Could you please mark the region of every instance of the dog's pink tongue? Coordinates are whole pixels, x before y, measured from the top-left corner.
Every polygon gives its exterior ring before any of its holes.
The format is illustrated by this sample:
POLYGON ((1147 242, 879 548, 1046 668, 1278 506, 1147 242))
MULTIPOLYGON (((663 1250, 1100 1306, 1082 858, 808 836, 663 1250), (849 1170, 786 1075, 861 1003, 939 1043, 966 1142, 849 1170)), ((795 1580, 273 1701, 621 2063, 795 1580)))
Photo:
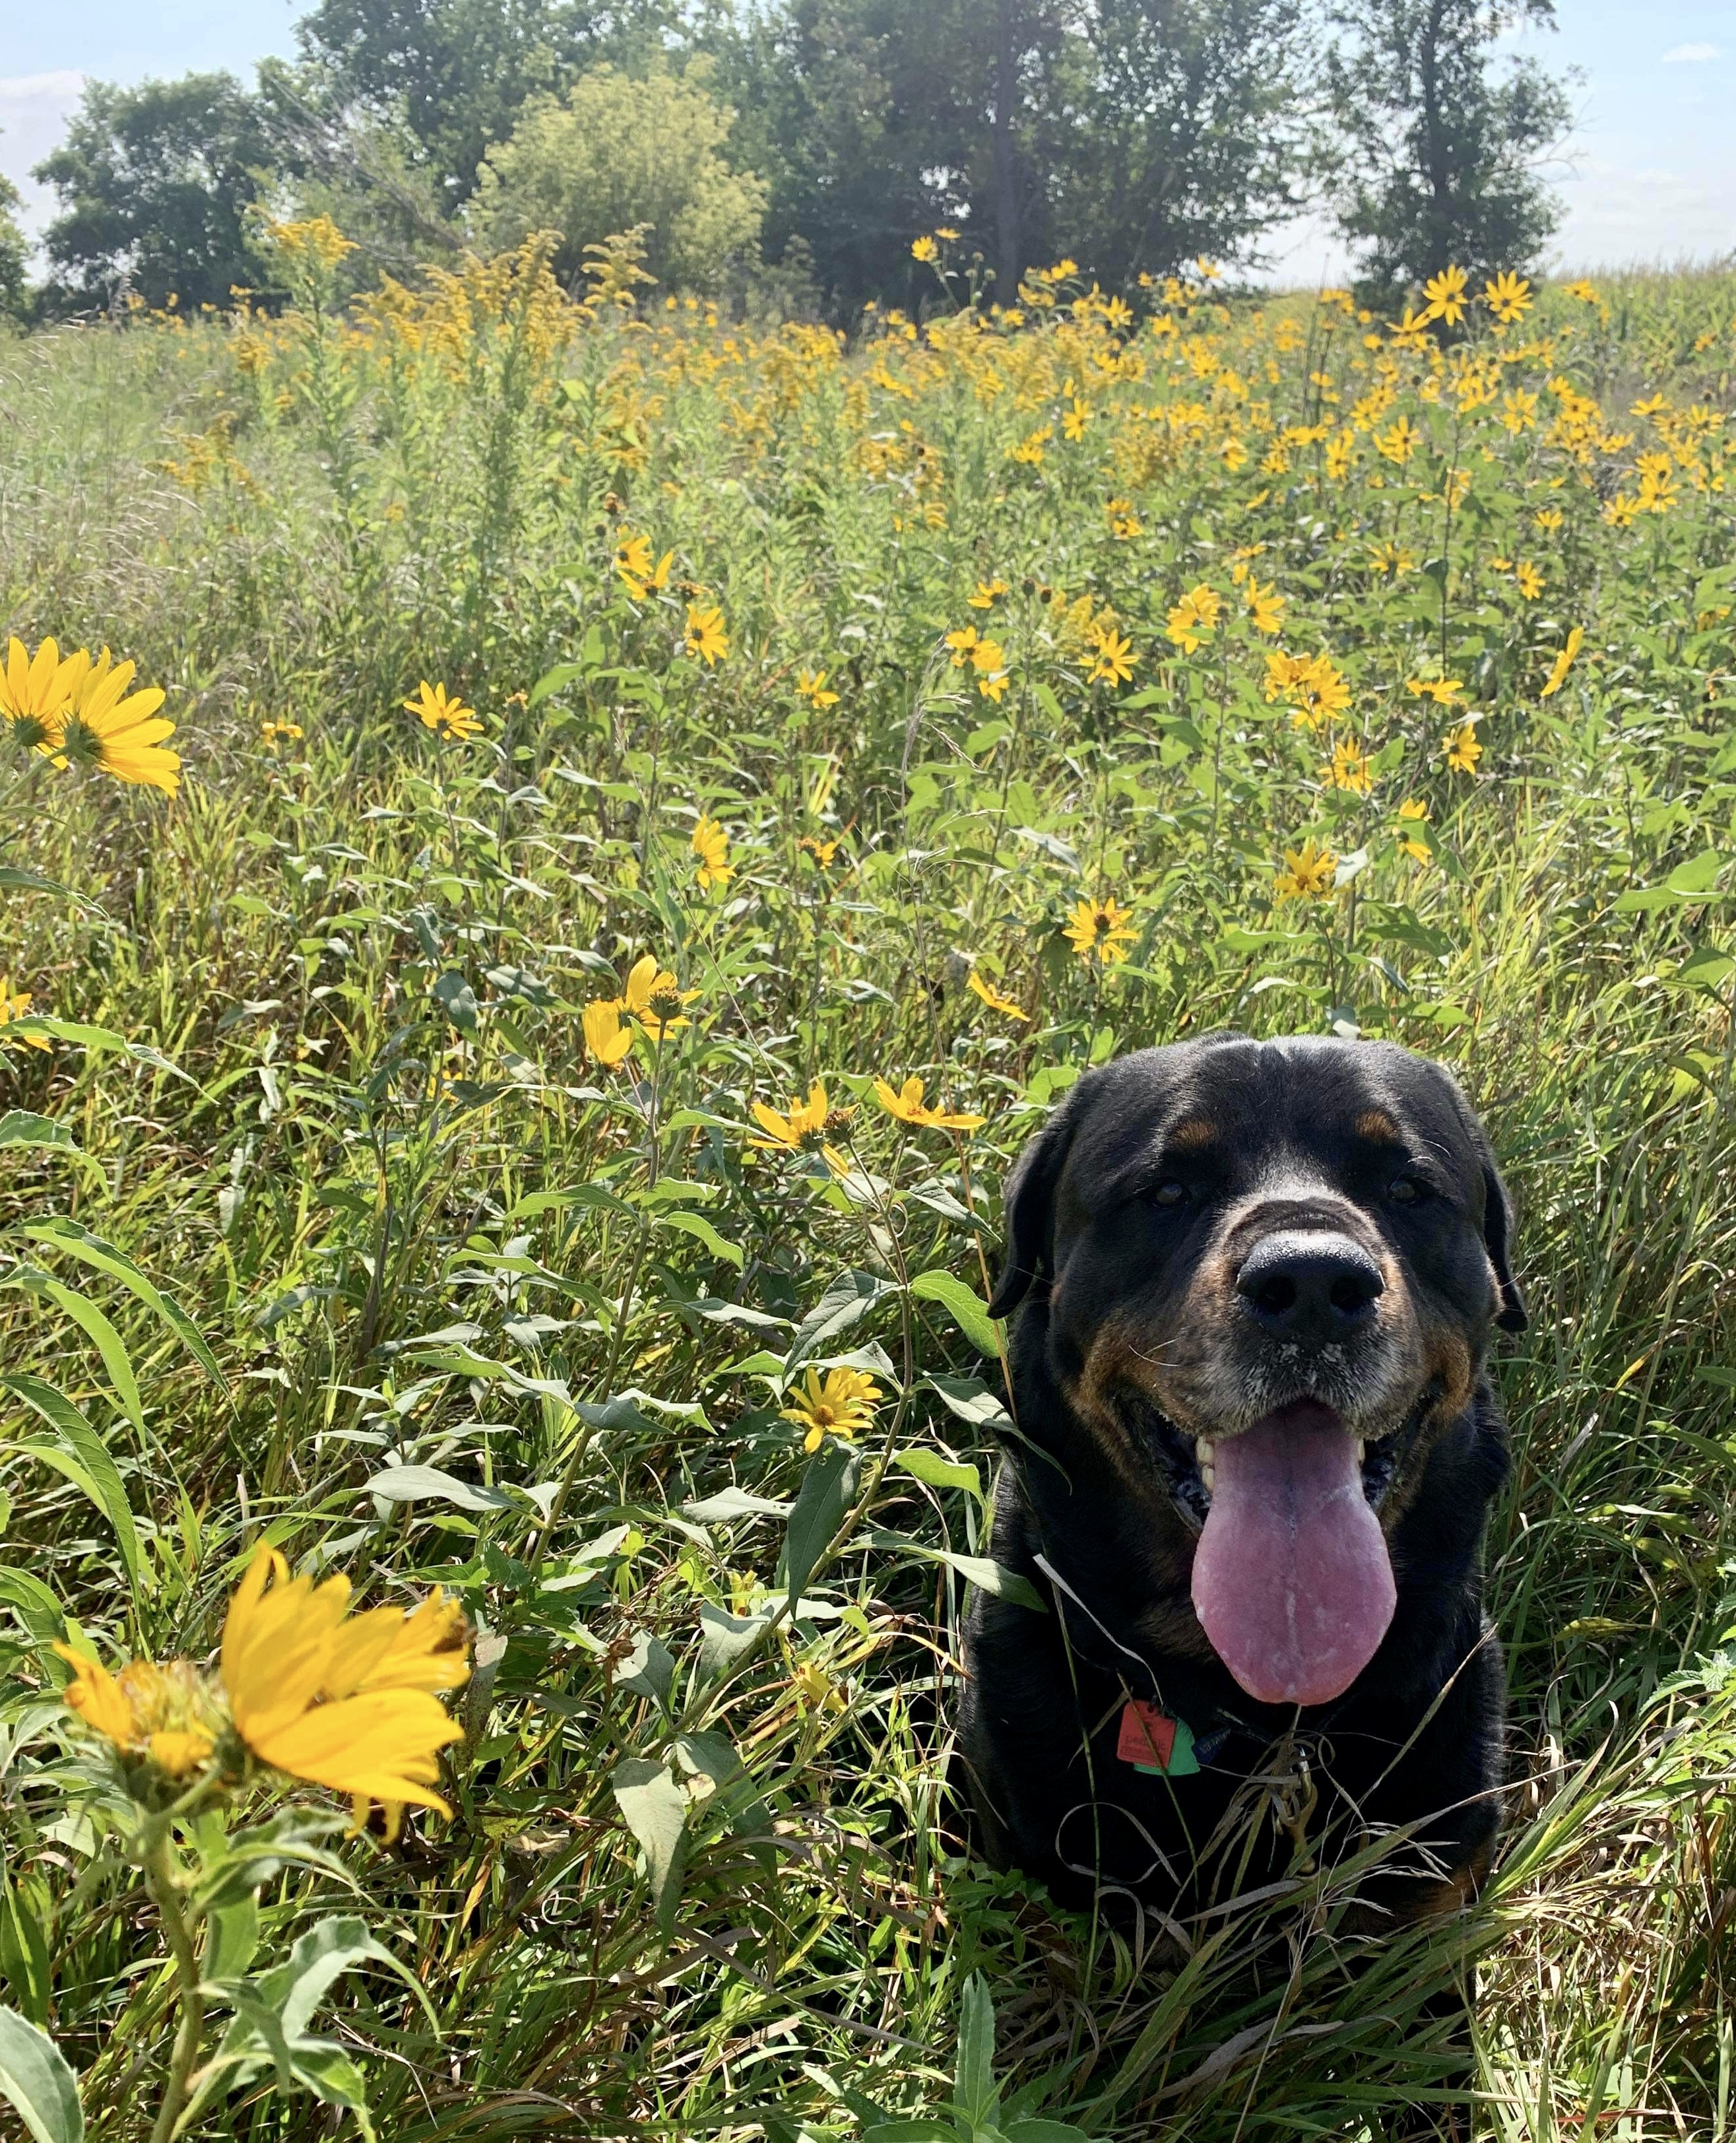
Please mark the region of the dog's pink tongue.
POLYGON ((1364 1496, 1355 1440, 1326 1408, 1303 1403, 1284 1408, 1215 1447, 1214 1487, 1193 1568, 1192 1596, 1198 1616, 1214 1649, 1245 1692, 1260 1702, 1313 1705, 1330 1700, 1348 1688, 1375 1653, 1395 1611, 1396 1588, 1382 1530, 1364 1496))

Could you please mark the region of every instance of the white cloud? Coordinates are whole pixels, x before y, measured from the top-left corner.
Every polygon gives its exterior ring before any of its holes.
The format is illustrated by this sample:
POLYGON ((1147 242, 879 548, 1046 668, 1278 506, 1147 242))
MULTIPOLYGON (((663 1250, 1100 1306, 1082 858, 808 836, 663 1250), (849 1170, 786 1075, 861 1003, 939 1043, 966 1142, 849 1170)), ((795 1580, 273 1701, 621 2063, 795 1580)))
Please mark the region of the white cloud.
POLYGON ((22 77, 0 77, 0 170, 18 186, 23 201, 22 224, 33 237, 52 218, 57 205, 52 193, 31 179, 30 171, 57 146, 62 137, 67 119, 80 103, 86 77, 77 71, 66 70, 22 77))
POLYGON ((1718 59, 1724 56, 1721 49, 1710 42, 1689 41, 1675 46, 1663 55, 1663 64, 1706 62, 1718 59))

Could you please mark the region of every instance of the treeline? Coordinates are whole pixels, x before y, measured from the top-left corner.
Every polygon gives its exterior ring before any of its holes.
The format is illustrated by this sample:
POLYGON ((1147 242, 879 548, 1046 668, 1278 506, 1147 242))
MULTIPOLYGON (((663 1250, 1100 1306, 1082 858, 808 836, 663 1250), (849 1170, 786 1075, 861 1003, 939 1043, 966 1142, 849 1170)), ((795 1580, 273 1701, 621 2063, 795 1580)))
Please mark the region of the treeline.
POLYGON ((1250 270, 1305 205, 1323 207, 1355 250, 1366 294, 1387 302, 1454 260, 1474 271, 1533 266, 1557 214, 1540 166, 1568 124, 1563 84, 1533 59, 1503 56, 1500 41, 1520 25, 1554 26, 1551 0, 321 0, 297 23, 298 60, 264 62, 251 89, 221 72, 122 87, 92 81, 61 146, 37 169, 61 204, 44 239, 47 276, 32 290, 0 193, 0 302, 50 316, 121 304, 227 306, 235 289, 261 290, 256 215, 326 212, 357 242, 356 272, 368 277, 549 228, 561 232, 560 272, 576 280, 588 243, 645 225, 646 268, 665 287, 751 298, 848 320, 868 302, 919 305, 936 285, 912 242, 936 230, 983 299, 1011 304, 1026 268, 1066 255, 1112 290, 1201 257, 1250 270))

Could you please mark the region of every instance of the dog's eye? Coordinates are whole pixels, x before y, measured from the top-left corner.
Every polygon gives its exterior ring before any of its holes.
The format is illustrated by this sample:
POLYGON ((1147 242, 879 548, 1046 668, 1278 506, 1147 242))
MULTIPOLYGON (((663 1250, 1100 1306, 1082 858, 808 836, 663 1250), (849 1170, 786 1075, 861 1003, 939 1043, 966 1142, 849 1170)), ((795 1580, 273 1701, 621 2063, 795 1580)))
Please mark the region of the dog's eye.
POLYGON ((1173 1208, 1186 1202, 1189 1195, 1186 1186, 1177 1179, 1166 1179, 1158 1184, 1153 1194, 1155 1202, 1162 1206, 1173 1208))
POLYGON ((1396 1203, 1409 1205, 1424 1202, 1432 1195, 1429 1186, 1413 1175, 1401 1175, 1389 1187, 1388 1196, 1396 1203))

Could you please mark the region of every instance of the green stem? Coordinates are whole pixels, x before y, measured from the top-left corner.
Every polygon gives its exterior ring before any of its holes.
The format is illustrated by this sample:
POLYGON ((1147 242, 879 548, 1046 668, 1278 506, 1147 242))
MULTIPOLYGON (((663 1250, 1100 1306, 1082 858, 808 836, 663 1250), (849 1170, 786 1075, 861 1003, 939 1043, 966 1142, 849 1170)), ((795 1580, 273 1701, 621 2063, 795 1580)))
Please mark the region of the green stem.
POLYGON ((196 2065, 205 2016, 200 1973, 190 1928, 181 1907, 179 1881, 170 1842, 170 1817, 157 1818, 150 1829, 142 1861, 146 1889, 156 1905, 176 1967, 180 2017, 172 2055, 156 2119, 151 2132, 150 2143, 171 2143, 187 2103, 190 2083, 196 2065))

